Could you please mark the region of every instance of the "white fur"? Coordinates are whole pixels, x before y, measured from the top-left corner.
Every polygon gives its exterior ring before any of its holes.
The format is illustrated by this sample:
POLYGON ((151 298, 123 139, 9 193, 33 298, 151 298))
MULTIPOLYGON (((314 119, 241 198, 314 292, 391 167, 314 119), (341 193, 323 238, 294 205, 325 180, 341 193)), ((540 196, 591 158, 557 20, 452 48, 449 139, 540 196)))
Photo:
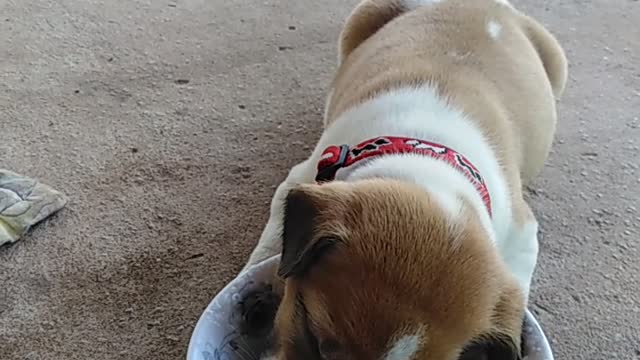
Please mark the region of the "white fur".
POLYGON ((509 241, 505 243, 503 251, 504 257, 506 263, 521 286, 525 294, 525 298, 528 298, 530 287, 531 279, 536 266, 539 244, 537 236, 538 230, 538 224, 535 219, 521 226, 513 223, 509 233, 509 241))
POLYGON ((497 22, 492 20, 488 22, 487 27, 487 31, 492 39, 497 39, 500 34, 502 30, 502 25, 497 22))
POLYGON ((492 203, 493 217, 490 217, 479 194, 465 176, 446 164, 424 156, 388 156, 374 159, 363 165, 339 171, 338 178, 347 181, 371 177, 391 177, 404 179, 422 186, 434 196, 451 215, 452 222, 456 222, 460 206, 458 194, 465 196, 474 208, 485 228, 523 288, 528 290, 532 271, 537 255, 537 238, 531 235, 532 229, 514 229, 509 190, 493 150, 479 129, 471 119, 439 97, 430 86, 396 89, 380 95, 343 113, 323 134, 310 158, 292 169, 288 177, 278 188, 272 202, 271 215, 257 246, 252 254, 248 265, 278 253, 281 248, 282 221, 284 201, 287 191, 293 184, 304 182, 310 183, 314 181, 317 163, 327 146, 345 144, 353 145, 378 136, 399 136, 410 137, 442 144, 459 152, 478 168, 487 184, 492 203))
POLYGON ((420 348, 422 335, 422 331, 419 331, 417 334, 405 335, 399 338, 389 350, 386 354, 384 358, 386 360, 410 360, 417 352, 420 348))

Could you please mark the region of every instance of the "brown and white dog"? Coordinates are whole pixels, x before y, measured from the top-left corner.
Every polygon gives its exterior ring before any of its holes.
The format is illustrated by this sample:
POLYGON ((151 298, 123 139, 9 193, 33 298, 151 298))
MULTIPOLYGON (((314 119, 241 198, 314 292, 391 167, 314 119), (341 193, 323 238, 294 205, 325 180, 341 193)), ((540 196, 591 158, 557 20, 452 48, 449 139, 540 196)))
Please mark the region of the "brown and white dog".
POLYGON ((294 167, 274 195, 269 221, 246 267, 282 252, 278 276, 284 279, 282 300, 275 321, 277 344, 273 358, 281 360, 306 359, 312 360, 519 359, 523 316, 538 252, 537 221, 523 198, 522 187, 540 171, 550 150, 556 123, 556 101, 566 85, 567 63, 559 43, 542 25, 515 9, 505 0, 365 0, 350 14, 339 41, 339 69, 326 105, 324 133, 309 159, 294 167))

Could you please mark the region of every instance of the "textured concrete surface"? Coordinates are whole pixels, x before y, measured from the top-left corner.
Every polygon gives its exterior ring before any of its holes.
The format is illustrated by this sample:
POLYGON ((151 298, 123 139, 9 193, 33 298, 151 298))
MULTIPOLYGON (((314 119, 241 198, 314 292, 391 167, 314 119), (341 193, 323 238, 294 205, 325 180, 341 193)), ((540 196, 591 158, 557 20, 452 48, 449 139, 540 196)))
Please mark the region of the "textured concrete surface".
MULTIPOLYGON (((16 245, 0 249, 0 359, 182 359, 195 321, 212 296, 238 271, 265 223, 270 195, 289 167, 305 157, 319 133, 325 89, 335 68, 335 41, 343 19, 356 1, 220 0, 0 0, 0 167, 36 177, 72 196, 68 207, 16 245)), ((549 166, 532 188, 530 199, 541 221, 541 257, 532 294, 532 306, 547 330, 559 359, 640 359, 640 269, 638 240, 640 229, 640 118, 640 3, 636 0, 519 0, 516 4, 548 25, 565 46, 571 63, 571 81, 563 101, 557 141, 549 166)))

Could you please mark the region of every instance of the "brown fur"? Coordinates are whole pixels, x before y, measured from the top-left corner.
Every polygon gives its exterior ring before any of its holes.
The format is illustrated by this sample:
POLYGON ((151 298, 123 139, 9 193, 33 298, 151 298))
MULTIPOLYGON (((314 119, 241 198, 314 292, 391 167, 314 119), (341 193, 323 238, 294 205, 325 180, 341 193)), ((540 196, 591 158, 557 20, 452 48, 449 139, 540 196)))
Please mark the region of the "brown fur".
MULTIPOLYGON (((421 334, 422 344, 414 359, 455 360, 467 348, 465 359, 519 359, 520 334, 525 302, 522 292, 506 268, 472 211, 468 210, 464 221, 456 223, 420 188, 392 181, 377 180, 351 184, 338 182, 322 185, 305 185, 294 190, 289 196, 285 219, 281 274, 286 280, 283 300, 276 319, 279 359, 382 359, 395 338, 404 334, 421 334)), ((475 120, 495 150, 511 192, 515 221, 521 224, 532 219, 533 215, 522 197, 521 187, 539 172, 550 149, 556 121, 555 97, 562 95, 567 77, 566 59, 556 40, 535 20, 492 0, 450 0, 408 11, 401 0, 365 0, 357 7, 348 19, 340 39, 340 65, 328 103, 325 122, 327 126, 348 109, 384 91, 408 85, 432 85, 447 100, 475 120), (498 40, 489 36, 485 28, 489 20, 498 22, 502 27, 498 40)))
POLYGON ((291 197, 297 197, 296 206, 287 208, 287 213, 306 211, 298 207, 314 207, 315 213, 308 223, 300 222, 285 225, 285 254, 290 247, 306 241, 305 247, 328 238, 336 240, 333 247, 288 279, 276 322, 281 359, 322 359, 307 331, 311 331, 319 343, 328 342, 338 355, 328 359, 379 359, 384 355, 394 338, 404 334, 413 334, 422 328, 423 346, 415 359, 455 359, 465 346, 487 339, 506 337, 513 340, 513 346, 517 349, 523 312, 521 291, 506 270, 479 223, 469 214, 463 222, 454 225, 423 189, 409 184, 388 180, 372 180, 352 184, 339 182, 322 185, 306 185, 293 190, 291 197), (294 232, 289 227, 308 227, 314 231, 309 239, 288 239, 286 234, 294 232))

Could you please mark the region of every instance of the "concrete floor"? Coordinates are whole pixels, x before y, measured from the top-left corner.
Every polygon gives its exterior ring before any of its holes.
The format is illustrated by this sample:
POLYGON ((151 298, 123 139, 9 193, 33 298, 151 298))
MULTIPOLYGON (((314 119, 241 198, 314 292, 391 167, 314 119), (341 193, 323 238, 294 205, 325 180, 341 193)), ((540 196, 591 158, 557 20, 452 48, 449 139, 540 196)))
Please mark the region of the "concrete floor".
MULTIPOLYGON (((341 23, 357 0, 244 0, 0 0, 0 167, 38 178, 72 196, 67 209, 37 228, 19 244, 0 249, 0 359, 182 359, 195 321, 212 296, 238 271, 265 223, 270 197, 289 167, 305 157, 319 134, 325 89, 335 68, 335 42, 341 23)), ((532 307, 546 328, 559 359, 640 359, 640 264, 639 257, 640 209, 640 3, 636 0, 520 0, 516 5, 546 23, 565 47, 571 63, 569 88, 561 104, 558 137, 550 163, 529 196, 541 223, 541 258, 532 293, 532 307)))

